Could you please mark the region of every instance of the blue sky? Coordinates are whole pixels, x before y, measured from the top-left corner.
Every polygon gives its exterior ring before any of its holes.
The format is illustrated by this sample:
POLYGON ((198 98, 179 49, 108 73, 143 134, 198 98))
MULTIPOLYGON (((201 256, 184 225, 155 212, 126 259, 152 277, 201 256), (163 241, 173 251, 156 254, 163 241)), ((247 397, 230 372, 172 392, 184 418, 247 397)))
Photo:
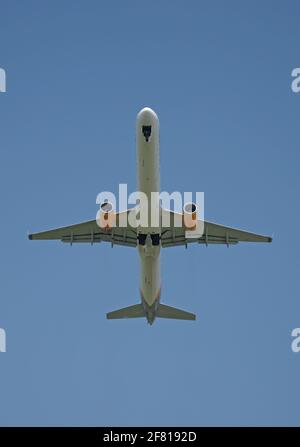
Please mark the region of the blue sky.
POLYGON ((299 123, 300 95, 291 92, 291 70, 300 66, 299 43, 299 2, 259 1, 125 1, 24 1, 0 1, 0 66, 7 71, 7 93, 0 95, 0 166, 1 236, 0 327, 7 331, 7 353, 0 353, 0 425, 299 425, 299 390, 300 354, 291 352, 291 330, 300 326, 299 275, 299 123), (28 242, 26 233, 92 219, 96 212, 96 194, 104 190, 117 192, 119 182, 126 183, 131 191, 136 189, 135 138, 135 116, 141 107, 152 106, 161 120, 161 180, 164 191, 205 191, 205 215, 208 220, 275 236, 273 244, 240 244, 231 248, 195 246, 162 251, 162 302, 197 313, 197 322, 159 320, 150 328, 144 320, 106 321, 105 312, 139 302, 137 253, 134 249, 104 245, 70 247, 59 242, 28 242))

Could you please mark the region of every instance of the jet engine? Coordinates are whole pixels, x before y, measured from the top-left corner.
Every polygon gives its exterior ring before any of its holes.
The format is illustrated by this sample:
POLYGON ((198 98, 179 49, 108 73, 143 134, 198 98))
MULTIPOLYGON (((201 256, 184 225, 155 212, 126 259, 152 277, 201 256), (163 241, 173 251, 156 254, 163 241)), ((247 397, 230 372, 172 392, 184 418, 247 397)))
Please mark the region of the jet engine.
POLYGON ((99 227, 104 230, 109 230, 114 227, 115 227, 116 223, 116 215, 113 206, 110 202, 106 201, 100 205, 100 209, 98 210, 96 220, 99 227))
POLYGON ((197 226, 197 205, 191 202, 189 203, 184 204, 183 209, 183 226, 184 226, 186 230, 195 230, 197 226))

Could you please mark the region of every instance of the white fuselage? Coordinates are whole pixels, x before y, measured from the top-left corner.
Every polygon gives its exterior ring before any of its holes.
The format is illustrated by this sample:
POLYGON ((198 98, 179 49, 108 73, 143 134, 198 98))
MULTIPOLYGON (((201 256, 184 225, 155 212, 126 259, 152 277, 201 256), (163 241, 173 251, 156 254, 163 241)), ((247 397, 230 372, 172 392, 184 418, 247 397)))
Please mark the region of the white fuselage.
MULTIPOLYGON (((138 228, 138 247, 140 258, 140 288, 142 301, 146 311, 150 320, 155 319, 155 311, 160 299, 160 235, 161 231, 159 222, 154 219, 151 220, 151 211, 155 208, 160 209, 158 200, 151 202, 151 193, 155 192, 159 194, 160 190, 159 153, 159 121, 157 116, 153 110, 149 108, 144 108, 138 113, 136 123, 137 168, 138 190, 145 194, 148 200, 148 213, 147 225, 143 222, 138 228)), ((141 206, 144 206, 142 199, 141 206)))

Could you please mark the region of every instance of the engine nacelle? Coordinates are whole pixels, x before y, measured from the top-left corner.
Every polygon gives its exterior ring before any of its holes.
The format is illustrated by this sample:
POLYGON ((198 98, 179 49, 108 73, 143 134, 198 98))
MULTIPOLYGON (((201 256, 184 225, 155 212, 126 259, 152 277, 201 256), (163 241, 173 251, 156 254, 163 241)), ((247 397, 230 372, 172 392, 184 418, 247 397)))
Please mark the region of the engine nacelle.
POLYGON ((197 225, 197 205, 191 202, 189 203, 184 204, 183 209, 183 225, 185 229, 191 231, 196 229, 197 225))
POLYGON ((100 208, 97 213, 96 220, 97 224, 101 229, 105 230, 109 230, 114 227, 115 227, 116 223, 116 214, 111 203, 107 201, 104 201, 100 206, 100 208))

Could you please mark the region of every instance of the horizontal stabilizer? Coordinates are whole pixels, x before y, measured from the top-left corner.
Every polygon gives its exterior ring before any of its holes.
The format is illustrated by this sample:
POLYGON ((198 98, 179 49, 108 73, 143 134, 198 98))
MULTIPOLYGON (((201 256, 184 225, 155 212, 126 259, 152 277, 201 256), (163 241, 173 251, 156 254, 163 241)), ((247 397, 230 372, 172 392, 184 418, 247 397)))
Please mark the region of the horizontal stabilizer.
POLYGON ((196 315, 192 313, 187 312, 183 310, 179 309, 169 306, 163 304, 159 304, 156 316, 162 318, 178 319, 185 320, 194 320, 196 319, 196 315))
POLYGON ((131 306, 120 309, 110 312, 106 314, 108 320, 109 319, 115 319, 130 318, 134 318, 145 317, 145 312, 143 307, 142 304, 137 304, 131 306))

